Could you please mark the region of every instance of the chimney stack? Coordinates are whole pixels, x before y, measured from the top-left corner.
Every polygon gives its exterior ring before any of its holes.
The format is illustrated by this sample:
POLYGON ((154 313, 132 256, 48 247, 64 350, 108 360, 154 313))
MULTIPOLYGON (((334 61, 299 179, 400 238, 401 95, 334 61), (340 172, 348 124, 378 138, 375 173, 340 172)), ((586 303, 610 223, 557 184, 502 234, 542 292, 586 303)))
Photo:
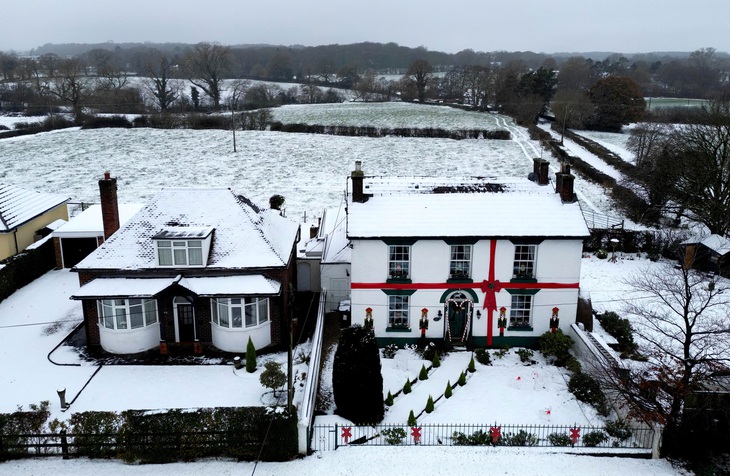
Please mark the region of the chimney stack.
POLYGON ((110 177, 110 172, 104 172, 104 178, 99 181, 100 198, 101 202, 102 217, 104 230, 104 239, 107 240, 113 233, 119 229, 120 225, 119 213, 117 197, 117 179, 110 177))
POLYGON ((533 158, 533 173, 536 178, 539 185, 547 185, 549 182, 549 161, 539 158, 533 158))
POLYGON ((560 171, 556 173, 556 187, 555 189, 556 193, 560 194, 561 200, 565 203, 575 201, 574 188, 574 175, 571 174, 570 169, 570 164, 562 162, 560 171))
POLYGON ((355 163, 355 170, 351 173, 352 189, 352 202, 363 203, 368 200, 364 193, 364 173, 361 168, 362 162, 357 160, 355 163))

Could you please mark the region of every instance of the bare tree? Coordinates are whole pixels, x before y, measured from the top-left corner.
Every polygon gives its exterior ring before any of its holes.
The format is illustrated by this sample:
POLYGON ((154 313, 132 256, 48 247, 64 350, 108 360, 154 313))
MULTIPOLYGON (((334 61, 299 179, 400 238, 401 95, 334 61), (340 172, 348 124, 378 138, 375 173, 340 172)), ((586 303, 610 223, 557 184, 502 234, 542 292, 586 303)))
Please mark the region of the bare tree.
POLYGON ((230 86, 230 93, 227 100, 229 108, 233 111, 238 110, 242 106, 243 102, 246 92, 251 86, 251 82, 247 80, 240 80, 240 79, 232 82, 230 86))
POLYGON ((149 54, 145 61, 144 66, 145 71, 148 77, 144 82, 146 88, 155 99, 155 103, 159 108, 161 112, 165 112, 179 97, 181 93, 181 86, 177 80, 172 77, 176 66, 172 62, 163 52, 156 51, 149 54))
POLYGON ((80 60, 76 58, 60 61, 54 75, 51 79, 49 92, 63 102, 69 104, 72 109, 75 122, 80 123, 82 119, 84 102, 88 94, 92 92, 91 84, 89 80, 85 75, 85 70, 80 60))
POLYGON ((196 45, 185 57, 184 66, 186 72, 189 80, 196 86, 204 91, 212 100, 216 111, 220 109, 223 75, 230 69, 230 52, 229 48, 216 43, 203 42, 196 45))
POLYGON ((692 255, 680 258, 681 266, 654 266, 626 280, 635 290, 626 304, 626 311, 637 334, 640 353, 647 357, 647 362, 629 365, 619 369, 606 367, 602 375, 603 384, 614 394, 620 395, 634 418, 665 425, 665 443, 663 451, 672 451, 677 443, 679 425, 682 421, 684 403, 688 396, 713 380, 718 371, 725 370, 730 362, 730 288, 724 280, 718 282, 710 281, 705 273, 692 269, 692 255))
POLYGON ((426 90, 433 78, 433 68, 425 59, 416 59, 408 66, 405 76, 414 83, 418 93, 418 98, 419 102, 424 102, 426 95, 426 90))

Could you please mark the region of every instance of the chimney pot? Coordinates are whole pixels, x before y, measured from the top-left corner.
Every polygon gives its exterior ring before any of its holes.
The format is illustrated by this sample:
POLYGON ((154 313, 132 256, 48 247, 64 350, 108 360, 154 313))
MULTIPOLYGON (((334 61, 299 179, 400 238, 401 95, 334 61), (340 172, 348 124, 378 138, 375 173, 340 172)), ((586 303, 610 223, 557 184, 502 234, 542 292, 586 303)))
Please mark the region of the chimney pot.
POLYGON ((110 172, 108 171, 107 170, 104 174, 104 180, 110 180, 111 176, 110 178, 110 172))
POLYGON ((352 202, 364 203, 367 199, 364 193, 364 173, 361 167, 362 161, 355 161, 355 171, 351 172, 352 190, 352 202))

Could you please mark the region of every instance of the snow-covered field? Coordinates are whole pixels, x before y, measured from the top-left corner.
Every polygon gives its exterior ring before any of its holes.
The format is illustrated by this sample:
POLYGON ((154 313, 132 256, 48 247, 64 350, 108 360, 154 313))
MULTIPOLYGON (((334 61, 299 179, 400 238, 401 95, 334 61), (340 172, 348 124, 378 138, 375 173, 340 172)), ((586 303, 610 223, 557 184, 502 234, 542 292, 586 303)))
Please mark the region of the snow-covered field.
MULTIPOLYGON (((218 130, 103 129, 93 130, 70 129, 0 140, 0 181, 41 191, 67 194, 73 201, 98 202, 97 180, 106 170, 119 179, 119 201, 144 203, 163 187, 229 187, 264 205, 270 196, 277 193, 285 196, 288 216, 296 220, 321 214, 322 209, 340 206, 348 175, 354 169, 354 160, 361 160, 366 174, 405 176, 473 176, 524 177, 533 170, 533 158, 542 156, 539 143, 529 140, 525 129, 515 126, 508 117, 490 114, 477 116, 512 133, 513 140, 462 140, 406 138, 372 138, 248 131, 236 133, 238 151, 233 153, 232 133, 218 130)), ((612 205, 603 188, 578 178, 575 188, 584 205, 603 213, 611 213, 612 205)), ((468 117, 474 114, 445 107, 421 106, 432 113, 468 117)), ((418 126, 417 116, 410 116, 410 104, 401 104, 399 109, 408 124, 418 126)), ((295 106, 310 114, 314 106, 295 106)), ((347 103, 341 107, 359 108, 358 103, 347 103)), ((558 171, 558 163, 553 159, 552 170, 558 171)))
POLYGON ((623 132, 619 133, 592 131, 573 131, 601 145, 617 155, 627 162, 633 163, 635 159, 634 154, 626 148, 627 141, 630 135, 627 129, 623 132))
POLYGON ((286 123, 297 123, 331 125, 368 126, 383 128, 416 127, 421 128, 440 128, 448 130, 473 129, 496 130, 500 128, 495 115, 468 111, 448 107, 396 102, 387 102, 383 103, 348 103, 305 105, 290 105, 273 109, 274 119, 286 123))

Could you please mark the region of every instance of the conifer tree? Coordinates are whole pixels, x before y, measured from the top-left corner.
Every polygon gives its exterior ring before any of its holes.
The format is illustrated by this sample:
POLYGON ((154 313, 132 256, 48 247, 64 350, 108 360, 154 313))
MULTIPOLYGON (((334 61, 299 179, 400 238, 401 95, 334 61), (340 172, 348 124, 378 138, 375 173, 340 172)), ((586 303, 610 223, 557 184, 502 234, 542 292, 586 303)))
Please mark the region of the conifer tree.
POLYGON ((257 366, 256 355, 256 350, 254 344, 249 336, 245 357, 246 361, 246 370, 248 373, 252 373, 256 371, 257 366))
POLYGON ((423 381, 428 379, 428 372, 424 365, 422 365, 422 369, 420 371, 419 376, 419 380, 423 381))
POLYGON ((452 387, 449 380, 447 383, 447 385, 444 393, 444 397, 448 399, 449 398, 452 396, 452 387))
POLYGON ((426 413, 430 414, 431 413, 433 412, 435 407, 434 402, 434 401, 431 395, 430 394, 425 408, 426 413))

